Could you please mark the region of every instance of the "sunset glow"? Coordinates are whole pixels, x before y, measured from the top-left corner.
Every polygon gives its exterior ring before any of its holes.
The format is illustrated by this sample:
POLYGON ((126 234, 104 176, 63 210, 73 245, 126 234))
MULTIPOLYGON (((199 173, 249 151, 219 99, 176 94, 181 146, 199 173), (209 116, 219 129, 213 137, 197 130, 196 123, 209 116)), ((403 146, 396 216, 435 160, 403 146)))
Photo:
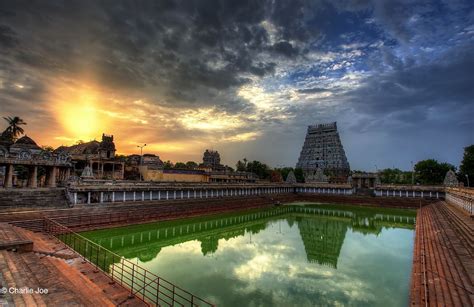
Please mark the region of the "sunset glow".
POLYGON ((97 92, 87 88, 72 89, 70 88, 59 88, 54 95, 55 102, 51 104, 54 116, 58 121, 63 129, 64 136, 75 141, 81 140, 88 141, 100 136, 102 131, 107 131, 109 122, 108 117, 101 114, 101 98, 97 92))

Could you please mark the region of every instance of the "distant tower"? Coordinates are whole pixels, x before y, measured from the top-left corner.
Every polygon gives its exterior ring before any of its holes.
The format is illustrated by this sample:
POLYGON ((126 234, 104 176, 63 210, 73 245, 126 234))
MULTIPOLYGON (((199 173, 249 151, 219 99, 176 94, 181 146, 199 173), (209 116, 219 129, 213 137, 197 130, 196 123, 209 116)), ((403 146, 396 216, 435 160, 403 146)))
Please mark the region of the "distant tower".
POLYGON ((207 148, 203 155, 203 165, 207 167, 214 169, 212 170, 218 169, 223 166, 219 163, 221 162, 220 155, 217 151, 209 150, 207 148))
POLYGON ((302 169, 305 177, 305 182, 316 182, 320 181, 322 172, 328 176, 330 182, 335 182, 346 183, 350 172, 350 167, 345 154, 337 129, 337 122, 313 125, 308 126, 306 137, 296 167, 302 169))
POLYGON ((102 140, 99 145, 99 154, 101 158, 106 159, 111 159, 115 157, 116 148, 113 139, 113 135, 109 135, 103 134, 102 136, 102 140))

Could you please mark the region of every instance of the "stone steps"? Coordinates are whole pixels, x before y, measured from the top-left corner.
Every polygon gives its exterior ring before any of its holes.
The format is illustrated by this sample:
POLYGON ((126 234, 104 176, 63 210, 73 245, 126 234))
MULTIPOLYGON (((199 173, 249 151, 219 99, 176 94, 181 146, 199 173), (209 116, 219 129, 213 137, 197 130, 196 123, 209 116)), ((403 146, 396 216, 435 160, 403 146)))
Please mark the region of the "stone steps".
MULTIPOLYGON (((128 292, 117 285, 109 285, 109 280, 104 274, 98 273, 94 274, 95 279, 104 279, 102 280, 95 280, 86 274, 92 273, 92 267, 88 266, 89 272, 83 271, 82 274, 74 269, 62 259, 50 256, 40 257, 34 253, 17 253, 0 251, 0 263, 6 264, 0 267, 7 283, 3 286, 19 288, 27 287, 36 290, 37 288, 48 289, 48 294, 10 294, 11 298, 16 306, 114 306, 119 302, 127 298, 128 292), (109 292, 108 296, 104 295, 105 291, 109 292)), ((143 305, 143 303, 134 298, 135 305, 143 305)))
POLYGON ((55 189, 8 189, 0 190, 0 208, 10 209, 44 207, 68 207, 66 198, 65 189, 57 188, 55 189))
POLYGON ((416 230, 410 300, 412 306, 432 305, 443 306, 472 306, 474 302, 474 291, 472 280, 474 269, 471 257, 466 247, 462 242, 463 238, 455 231, 451 218, 444 209, 442 202, 421 208, 418 212, 416 230))
POLYGON ((462 238, 461 242, 465 245, 467 250, 474 259, 474 222, 471 218, 466 216, 456 208, 443 202, 439 209, 447 217, 447 221, 461 238, 462 238))

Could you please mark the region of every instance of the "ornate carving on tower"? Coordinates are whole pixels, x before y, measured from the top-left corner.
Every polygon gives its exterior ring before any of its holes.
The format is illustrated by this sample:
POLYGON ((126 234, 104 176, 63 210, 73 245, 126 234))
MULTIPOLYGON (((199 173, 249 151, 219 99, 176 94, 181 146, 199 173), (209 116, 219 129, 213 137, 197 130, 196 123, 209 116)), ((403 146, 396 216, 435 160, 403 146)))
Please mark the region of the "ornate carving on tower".
POLYGON ((306 136, 296 168, 302 168, 306 182, 326 182, 324 181, 346 183, 350 172, 350 167, 346 157, 344 149, 337 130, 337 122, 332 123, 312 125, 308 127, 306 136), (327 180, 326 176, 330 178, 327 180))

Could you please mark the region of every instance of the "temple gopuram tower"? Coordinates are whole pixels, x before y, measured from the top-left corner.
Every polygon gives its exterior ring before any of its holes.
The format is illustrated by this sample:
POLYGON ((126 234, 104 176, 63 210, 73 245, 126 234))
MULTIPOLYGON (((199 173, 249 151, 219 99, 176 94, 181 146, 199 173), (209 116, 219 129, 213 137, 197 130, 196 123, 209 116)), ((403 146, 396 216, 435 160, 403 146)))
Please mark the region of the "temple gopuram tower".
POLYGON ((323 182, 346 183, 350 172, 350 167, 345 154, 337 129, 337 122, 332 123, 311 125, 308 128, 304 144, 302 148, 296 168, 302 168, 306 182, 323 182))

